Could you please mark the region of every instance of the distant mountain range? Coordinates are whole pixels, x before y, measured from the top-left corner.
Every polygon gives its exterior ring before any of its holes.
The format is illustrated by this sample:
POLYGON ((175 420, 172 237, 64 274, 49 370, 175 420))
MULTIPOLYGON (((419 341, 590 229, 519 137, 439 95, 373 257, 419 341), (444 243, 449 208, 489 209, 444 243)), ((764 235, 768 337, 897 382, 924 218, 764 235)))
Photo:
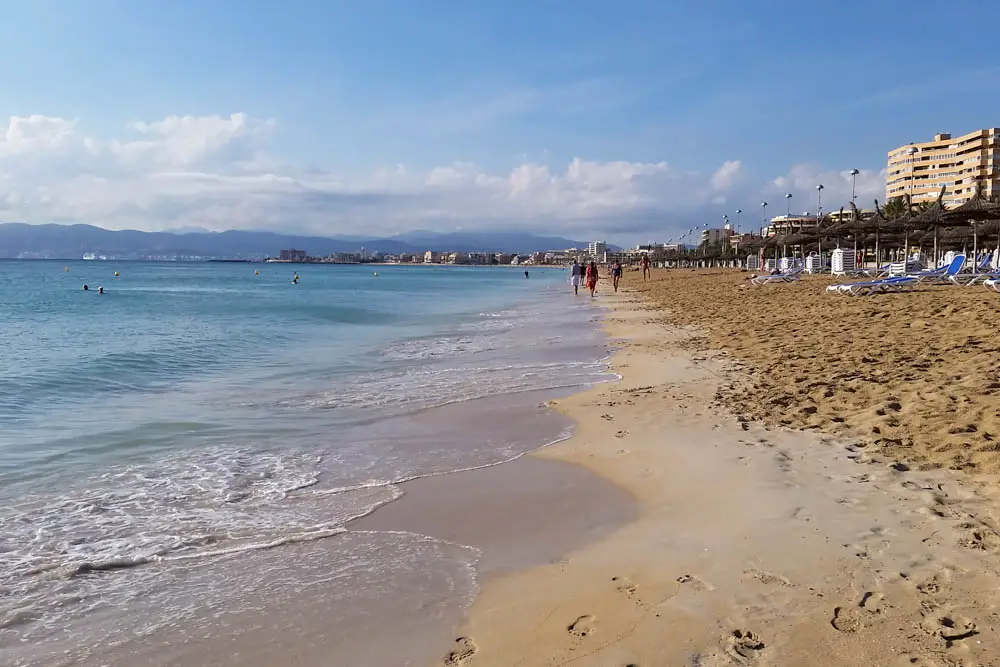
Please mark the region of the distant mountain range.
POLYGON ((316 257, 339 252, 358 252, 362 249, 391 254, 436 251, 526 253, 534 251, 586 247, 586 242, 557 237, 546 237, 516 232, 464 232, 442 233, 416 231, 389 238, 362 238, 354 236, 342 239, 312 236, 299 236, 260 231, 241 231, 209 232, 196 228, 186 228, 172 232, 112 231, 89 225, 33 225, 18 223, 0 224, 0 258, 80 259, 86 254, 126 259, 197 257, 216 259, 256 258, 277 255, 283 249, 301 249, 316 257))

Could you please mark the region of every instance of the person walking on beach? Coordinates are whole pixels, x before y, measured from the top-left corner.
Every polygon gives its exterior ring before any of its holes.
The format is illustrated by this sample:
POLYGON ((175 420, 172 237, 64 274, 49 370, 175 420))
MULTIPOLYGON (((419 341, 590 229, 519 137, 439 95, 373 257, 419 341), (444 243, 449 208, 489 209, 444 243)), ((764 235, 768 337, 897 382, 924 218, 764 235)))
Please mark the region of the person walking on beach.
POLYGON ((641 259, 640 263, 642 268, 643 278, 643 282, 646 282, 650 277, 650 263, 648 255, 644 254, 641 259))
POLYGON ((575 259, 571 268, 571 274, 570 281, 575 295, 578 295, 579 285, 580 287, 583 271, 581 266, 575 259))
POLYGON ((617 261, 612 264, 611 270, 614 292, 617 293, 620 281, 622 274, 622 267, 621 262, 617 261))
POLYGON ((592 260, 586 268, 586 283, 592 298, 595 296, 597 284, 599 277, 597 263, 592 260))

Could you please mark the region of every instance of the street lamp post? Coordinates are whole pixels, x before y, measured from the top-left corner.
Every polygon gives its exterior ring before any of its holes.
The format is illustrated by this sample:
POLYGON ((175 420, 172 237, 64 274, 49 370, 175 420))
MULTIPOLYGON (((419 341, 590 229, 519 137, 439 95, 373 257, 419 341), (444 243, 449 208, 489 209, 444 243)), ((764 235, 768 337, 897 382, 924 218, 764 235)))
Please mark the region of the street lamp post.
MULTIPOLYGON (((910 161, 910 172, 909 195, 907 205, 906 217, 908 218, 912 211, 913 200, 912 200, 915 181, 915 159, 913 156, 917 154, 918 150, 915 146, 911 146, 907 151, 910 161)), ((908 240, 908 224, 904 222, 904 244, 903 253, 904 271, 907 261, 909 247, 908 240)))
MULTIPOLYGON (((733 248, 730 242, 730 238, 728 231, 724 234, 724 238, 720 245, 723 245, 722 249, 722 256, 727 258, 729 251, 733 248)), ((731 230, 728 214, 723 214, 724 229, 731 230)))
MULTIPOLYGON (((766 230, 767 224, 766 207, 767 209, 768 203, 765 201, 761 202, 762 212, 762 221, 763 223, 761 237, 762 235, 762 254, 763 252, 763 238, 766 230)), ((763 253, 762 256, 763 259, 763 253)))
MULTIPOLYGON (((852 177, 852 196, 851 201, 852 207, 852 222, 854 223, 855 229, 857 227, 859 218, 856 203, 856 176, 860 173, 858 169, 853 169, 849 172, 852 177)), ((854 247, 855 257, 857 257, 857 228, 854 232, 854 247)), ((839 236, 838 238, 838 249, 839 247, 839 236)))
POLYGON ((793 196, 790 192, 785 195, 786 201, 786 218, 791 216, 790 215, 790 202, 793 196))
POLYGON ((817 218, 816 225, 818 249, 821 270, 823 268, 822 249, 821 223, 822 217, 821 194, 824 187, 822 184, 816 185, 817 195, 817 218))

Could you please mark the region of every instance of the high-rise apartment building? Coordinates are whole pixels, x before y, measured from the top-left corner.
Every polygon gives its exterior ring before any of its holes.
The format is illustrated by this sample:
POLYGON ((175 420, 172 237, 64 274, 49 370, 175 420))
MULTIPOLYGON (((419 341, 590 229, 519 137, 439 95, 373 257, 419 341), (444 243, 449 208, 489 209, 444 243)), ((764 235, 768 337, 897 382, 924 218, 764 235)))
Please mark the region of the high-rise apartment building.
POLYGON ((1000 193, 1000 127, 979 130, 956 138, 947 133, 936 134, 932 141, 901 146, 888 153, 886 192, 887 200, 910 193, 913 203, 936 200, 942 186, 946 188, 943 199, 944 205, 952 207, 967 202, 975 193, 977 184, 981 184, 984 197, 1000 193))
POLYGON ((588 245, 587 254, 592 257, 604 259, 602 258, 607 251, 607 243, 604 241, 591 241, 588 245))

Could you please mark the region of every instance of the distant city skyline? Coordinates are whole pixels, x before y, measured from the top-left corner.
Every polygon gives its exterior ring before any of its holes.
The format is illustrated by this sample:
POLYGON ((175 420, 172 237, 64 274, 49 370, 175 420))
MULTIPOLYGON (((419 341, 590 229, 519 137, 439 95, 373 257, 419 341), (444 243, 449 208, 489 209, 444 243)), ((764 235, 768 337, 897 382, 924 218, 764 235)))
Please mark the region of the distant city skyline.
POLYGON ((694 225, 760 227, 764 214, 784 214, 789 192, 792 213, 815 212, 818 183, 826 211, 846 204, 854 187, 861 206, 884 198, 887 150, 943 132, 957 136, 999 123, 988 112, 1000 94, 987 84, 1000 70, 988 60, 969 64, 964 33, 948 26, 977 26, 985 5, 969 0, 949 2, 946 22, 929 12, 899 10, 892 4, 851 0, 826 6, 787 2, 535 3, 491 0, 463 5, 441 2, 248 2, 241 10, 184 0, 163 5, 95 0, 89 3, 10 3, 0 26, 0 222, 84 222, 116 229, 252 229, 329 236, 389 236, 417 228, 438 231, 508 229, 608 241, 621 245, 675 238, 694 225), (909 58, 897 57, 932 39, 936 54, 915 70, 909 58))

